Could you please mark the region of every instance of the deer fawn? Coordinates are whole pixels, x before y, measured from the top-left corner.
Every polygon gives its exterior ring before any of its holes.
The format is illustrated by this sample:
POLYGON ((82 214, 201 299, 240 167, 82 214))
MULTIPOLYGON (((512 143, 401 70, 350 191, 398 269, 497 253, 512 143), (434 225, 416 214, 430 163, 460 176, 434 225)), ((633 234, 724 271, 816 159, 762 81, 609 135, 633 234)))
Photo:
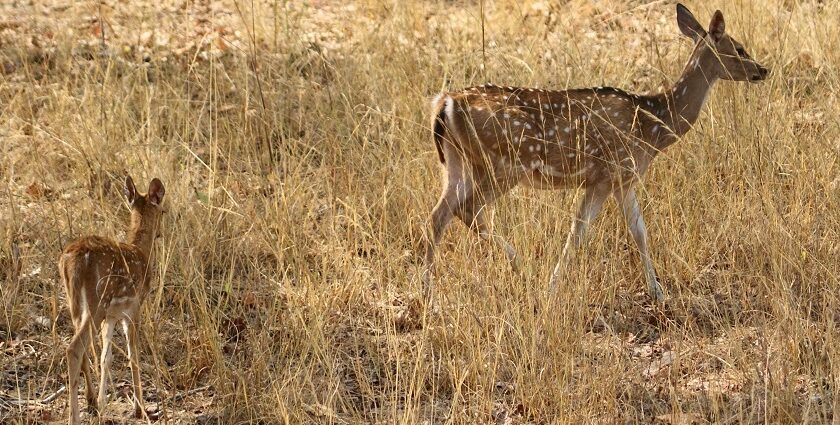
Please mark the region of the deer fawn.
POLYGON ((505 87, 488 84, 438 95, 432 102, 434 138, 439 158, 444 167, 443 192, 431 215, 430 235, 424 260, 423 280, 428 294, 433 290, 431 276, 436 246, 453 217, 458 217, 481 237, 502 247, 515 270, 518 264, 515 250, 506 240, 493 232, 484 215, 487 206, 521 182, 540 188, 582 188, 584 193, 560 260, 555 267, 550 284, 553 293, 556 289, 558 277, 583 242, 585 231, 598 214, 608 196, 613 195, 620 204, 627 224, 638 248, 649 292, 656 301, 665 300, 648 251, 647 232, 634 188, 658 153, 675 142, 693 126, 712 87, 717 80, 763 81, 770 71, 748 55, 741 44, 725 33, 724 17, 720 11, 714 12, 708 33, 685 6, 677 4, 677 23, 682 33, 694 41, 695 47, 679 80, 664 92, 646 95, 631 94, 619 89, 602 87, 561 91, 505 87))
POLYGON ((111 356, 111 342, 116 323, 120 320, 127 338, 128 354, 133 379, 135 416, 142 417, 142 395, 138 357, 138 342, 137 327, 140 317, 140 307, 150 288, 151 276, 153 272, 150 257, 154 240, 159 234, 159 223, 162 212, 161 205, 165 191, 163 184, 157 177, 150 182, 148 194, 138 193, 131 177, 126 176, 124 193, 131 206, 131 220, 126 243, 119 243, 95 235, 76 240, 66 247, 59 261, 59 272, 67 292, 67 300, 75 331, 67 349, 69 402, 70 406, 69 423, 79 424, 78 383, 80 368, 83 373, 86 383, 86 395, 89 411, 105 408, 111 356), (91 346, 90 335, 100 330, 100 325, 105 322, 101 329, 102 349, 100 360, 101 376, 98 398, 94 398, 90 375, 87 347, 91 346))

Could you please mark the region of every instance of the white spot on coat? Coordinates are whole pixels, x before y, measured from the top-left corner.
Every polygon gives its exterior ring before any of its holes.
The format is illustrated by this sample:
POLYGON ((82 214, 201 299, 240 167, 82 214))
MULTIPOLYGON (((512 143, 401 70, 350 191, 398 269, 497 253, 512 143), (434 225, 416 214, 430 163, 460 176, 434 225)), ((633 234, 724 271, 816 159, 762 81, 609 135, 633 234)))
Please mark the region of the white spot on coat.
POLYGON ((576 177, 580 176, 584 174, 588 171, 588 168, 583 168, 578 171, 574 173, 568 175, 568 177, 576 177))

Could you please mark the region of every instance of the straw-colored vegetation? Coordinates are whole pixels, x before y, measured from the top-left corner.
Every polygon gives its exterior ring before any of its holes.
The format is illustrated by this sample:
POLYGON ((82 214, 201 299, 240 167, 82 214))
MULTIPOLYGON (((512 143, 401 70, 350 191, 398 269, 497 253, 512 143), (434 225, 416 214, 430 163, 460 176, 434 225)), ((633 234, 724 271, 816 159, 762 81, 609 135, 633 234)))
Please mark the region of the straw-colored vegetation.
MULTIPOLYGON (((652 423, 830 423, 840 420, 840 144, 838 92, 840 78, 840 3, 802 0, 686 2, 702 23, 719 7, 727 17, 727 29, 774 73, 762 84, 721 82, 716 86, 695 130, 657 159, 640 189, 654 260, 671 301, 662 308, 648 301, 634 246, 611 200, 552 306, 547 298, 548 277, 566 239, 576 193, 518 189, 497 203, 494 224, 522 254, 522 274, 509 271, 503 254, 484 244, 458 223, 449 229, 439 254, 437 308, 428 310, 420 297, 420 249, 426 219, 440 192, 439 166, 429 130, 428 101, 439 90, 483 83, 554 88, 606 85, 637 91, 655 90, 677 78, 692 48, 676 27, 673 1, 484 1, 484 20, 480 1, 146 1, 70 2, 53 0, 0 5, 0 281, 3 305, 0 327, 0 421, 39 423, 65 420, 66 395, 51 397, 66 381, 64 350, 72 329, 56 267, 59 252, 72 238, 91 233, 122 238, 128 215, 119 184, 129 172, 144 192, 151 177, 160 177, 167 187, 164 235, 157 245, 156 288, 145 305, 140 355, 148 409, 175 423, 652 423)), ((104 418, 130 421, 130 372, 119 348, 113 366, 114 392, 104 418)))

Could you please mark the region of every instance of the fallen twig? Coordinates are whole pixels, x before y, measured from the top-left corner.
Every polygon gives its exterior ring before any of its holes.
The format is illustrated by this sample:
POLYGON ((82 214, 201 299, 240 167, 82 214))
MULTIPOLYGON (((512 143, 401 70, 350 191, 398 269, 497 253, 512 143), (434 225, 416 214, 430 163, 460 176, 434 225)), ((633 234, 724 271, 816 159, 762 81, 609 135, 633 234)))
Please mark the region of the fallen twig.
POLYGON ((20 407, 23 406, 42 406, 50 403, 57 399, 62 394, 66 391, 66 386, 62 385, 58 390, 41 400, 23 399, 15 398, 0 394, 0 407, 7 410, 14 406, 20 407))
POLYGON ((66 386, 62 385, 59 389, 52 394, 42 399, 40 403, 45 404, 51 403, 53 401, 60 395, 66 391, 66 386))
POLYGON ((173 402, 178 402, 187 396, 201 392, 202 392, 211 388, 210 384, 205 386, 199 387, 188 391, 182 392, 178 392, 175 396, 171 397, 173 402))

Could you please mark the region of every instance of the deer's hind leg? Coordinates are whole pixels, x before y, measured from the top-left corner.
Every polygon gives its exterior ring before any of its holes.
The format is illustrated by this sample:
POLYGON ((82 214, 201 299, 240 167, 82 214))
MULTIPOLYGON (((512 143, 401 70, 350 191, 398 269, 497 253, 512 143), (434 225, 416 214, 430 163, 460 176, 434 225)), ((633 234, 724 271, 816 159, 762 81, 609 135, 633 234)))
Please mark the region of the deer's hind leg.
POLYGON ((519 258, 513 246, 505 238, 494 231, 491 222, 487 219, 486 214, 495 200, 508 191, 515 185, 505 180, 498 180, 488 177, 475 184, 476 188, 470 196, 462 202, 454 212, 457 217, 461 220, 482 239, 491 243, 503 251, 513 270, 518 272, 520 268, 519 258))
POLYGON ((122 320, 123 329, 127 340, 128 355, 132 376, 132 380, 134 395, 133 400, 134 414, 136 418, 142 418, 144 410, 141 379, 140 375, 139 354, 139 342, 137 330, 137 319, 140 314, 134 314, 129 317, 122 320))
POLYGON ((110 378, 110 366, 112 358, 112 342, 115 325, 115 320, 111 318, 106 318, 101 329, 102 349, 100 357, 100 383, 98 401, 99 408, 104 410, 107 402, 108 386, 110 378))
POLYGON ((91 368, 92 363, 90 357, 91 353, 95 353, 91 336, 95 329, 95 318, 89 317, 90 313, 86 302, 87 298, 83 291, 75 290, 71 286, 72 282, 68 280, 65 264, 61 263, 59 267, 60 277, 66 289, 67 297, 77 297, 74 301, 69 303, 69 311, 74 329, 74 335, 67 347, 68 376, 72 381, 67 383, 71 392, 70 401, 70 422, 78 421, 78 379, 79 371, 73 372, 76 367, 80 369, 85 381, 85 396, 87 403, 86 409, 88 413, 95 414, 98 410, 96 394, 94 389, 91 368))
POLYGON ((456 212, 467 198, 471 197, 474 190, 474 183, 470 175, 466 173, 463 160, 456 150, 449 145, 444 145, 446 162, 445 167, 443 189, 439 200, 432 210, 429 229, 426 240, 426 249, 424 257, 423 283, 427 297, 433 293, 434 287, 432 279, 436 248, 440 241, 444 232, 451 222, 456 212))
MULTIPOLYGON (((92 319, 90 315, 82 312, 82 316, 77 327, 74 335, 71 339, 66 351, 68 374, 69 421, 72 424, 78 424, 80 419, 79 417, 78 392, 79 376, 87 357, 87 348, 89 344, 90 332, 92 319)), ((92 392, 92 387, 89 381, 89 375, 86 376, 88 387, 92 392)))
MULTIPOLYGON (((84 353, 82 355, 80 368, 85 381, 85 397, 87 401, 87 406, 86 410, 90 413, 94 413, 98 410, 96 394, 93 388, 91 366, 92 364, 90 355, 95 352, 93 349, 93 342, 90 336, 95 330, 92 323, 87 325, 88 331, 88 336, 87 340, 89 343, 85 345, 84 353)), ((70 314, 76 332, 82 329, 82 316, 81 312, 76 311, 71 307, 75 304, 71 304, 70 314)))
POLYGON ((90 342, 83 355, 81 368, 85 381, 85 397, 87 401, 87 409, 88 413, 94 414, 98 412, 98 404, 96 392, 94 390, 91 367, 92 367, 91 353, 92 339, 88 338, 90 342))

